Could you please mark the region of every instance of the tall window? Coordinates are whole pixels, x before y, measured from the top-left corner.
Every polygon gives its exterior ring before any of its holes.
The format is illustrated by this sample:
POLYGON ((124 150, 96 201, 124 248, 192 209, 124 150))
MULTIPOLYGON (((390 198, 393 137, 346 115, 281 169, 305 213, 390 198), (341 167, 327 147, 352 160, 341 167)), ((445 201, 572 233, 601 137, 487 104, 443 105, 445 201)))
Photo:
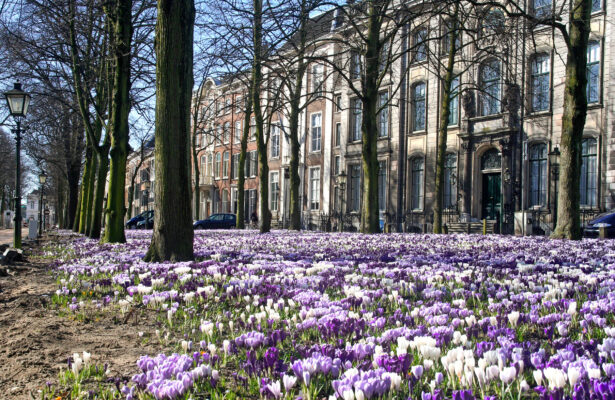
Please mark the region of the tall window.
POLYGON ((580 205, 588 207, 595 207, 597 204, 597 144, 596 139, 591 138, 587 138, 582 140, 582 161, 581 168, 580 191, 580 205))
POLYGON ((351 64, 350 69, 351 79, 356 79, 360 78, 361 74, 361 57, 360 53, 359 53, 355 51, 351 52, 351 64))
POLYGON ((254 117, 252 117, 250 121, 250 140, 253 141, 256 139, 256 122, 254 117))
POLYGON ((360 141, 362 136, 361 134, 362 112, 362 102, 358 99, 353 100, 352 115, 352 130, 351 141, 360 141))
POLYGON ((532 61, 531 72, 532 100, 532 111, 543 111, 548 110, 550 103, 550 57, 546 54, 542 54, 534 57, 532 61))
POLYGON ((223 157, 223 178, 228 178, 229 166, 229 152, 227 151, 225 151, 223 157))
POLYGON ((334 175, 336 176, 340 174, 341 170, 341 156, 337 155, 336 155, 334 159, 334 175))
POLYGON ((241 96, 237 96, 235 99, 235 112, 236 114, 240 114, 242 111, 242 106, 243 106, 242 102, 243 100, 241 96))
POLYGON ((230 141, 230 122, 226 122, 224 125, 223 130, 223 140, 225 144, 229 143, 230 141))
POLYGON ((258 173, 258 168, 257 151, 251 151, 250 154, 250 177, 256 177, 258 173))
POLYGON ((240 154, 234 154, 231 156, 232 164, 232 179, 238 179, 238 172, 239 158, 240 154))
POLYGON ((421 157, 416 157, 411 160, 411 209, 416 210, 423 210, 424 187, 423 189, 424 175, 424 159, 421 157))
POLYGON ((232 100, 231 98, 227 98, 226 100, 225 98, 225 114, 230 114, 232 110, 232 100))
POLYGON ((414 58, 417 62, 426 60, 427 56, 427 41, 426 43, 427 35, 427 29, 420 29, 413 34, 413 40, 415 51, 415 58, 414 58))
POLYGON ((335 126, 335 146, 338 147, 341 145, 341 123, 337 122, 335 126))
POLYGON ((271 128, 271 157, 274 158, 278 158, 280 154, 280 127, 277 125, 272 125, 271 128))
POLYGON ((270 173, 270 211, 278 211, 279 195, 280 190, 279 185, 279 171, 275 171, 270 173))
POLYGON ((384 92, 379 94, 379 106, 381 110, 378 115, 378 137, 387 137, 388 135, 388 92, 384 92))
POLYGON ((451 89, 449 107, 448 125, 451 126, 458 125, 459 121, 459 92, 460 78, 456 76, 452 81, 450 91, 451 89))
POLYGON ((335 112, 339 112, 342 111, 342 96, 340 95, 336 95, 335 98, 335 112))
POLYGON ((236 188, 232 188, 231 191, 231 201, 232 205, 231 212, 235 214, 237 213, 237 205, 238 193, 238 189, 236 188))
POLYGON ((204 155, 200 157, 200 171, 199 171, 201 181, 203 178, 203 177, 207 176, 207 157, 204 155))
POLYGON ((592 7, 591 12, 597 12, 601 10, 602 10, 602 1, 604 0, 592 0, 592 7))
POLYGON ((587 65, 587 99, 588 103, 597 103, 599 100, 599 95, 600 85, 599 81, 600 71, 600 46, 599 42, 593 41, 588 44, 587 65))
POLYGON ((455 154, 450 153, 445 156, 444 171, 444 202, 443 207, 446 209, 455 208, 457 201, 457 177, 456 173, 457 165, 457 158, 455 154))
POLYGON ((360 164, 354 164, 350 166, 350 197, 348 207, 349 205, 349 211, 354 212, 360 211, 361 189, 361 168, 360 164))
POLYGON ((426 84, 422 82, 414 85, 412 90, 413 118, 413 130, 416 131, 424 130, 426 121, 426 98, 425 94, 426 84))
POLYGON ((312 89, 314 96, 321 96, 323 91, 324 71, 323 65, 316 64, 312 66, 312 89))
POLYGON ((208 154, 207 157, 207 171, 206 176, 213 176, 213 156, 212 154, 208 154))
POLYGON ((310 168, 310 210, 318 210, 320 207, 320 167, 310 168))
POLYGON ((321 146, 322 124, 322 113, 315 113, 311 115, 311 151, 314 152, 321 151, 321 146))
POLYGON ((216 179, 219 179, 220 177, 221 165, 221 153, 216 153, 216 159, 214 171, 214 175, 216 179))
POLYGON ((450 20, 443 21, 442 50, 442 54, 448 54, 450 49, 452 34, 456 33, 455 47, 455 51, 461 48, 461 32, 458 26, 454 25, 455 23, 454 19, 450 20))
POLYGON ((529 206, 546 206, 547 200, 547 146, 543 142, 538 144, 535 144, 530 147, 530 158, 529 162, 530 174, 530 193, 529 206))
POLYGON ((386 196, 387 182, 386 175, 387 177, 386 161, 379 161, 378 180, 378 201, 379 211, 386 211, 386 196))
POLYGON ((234 141, 236 144, 240 143, 242 134, 241 123, 241 121, 237 121, 235 122, 234 135, 234 141))
POLYGON ((496 60, 491 60, 481 65, 479 75, 479 84, 480 88, 479 99, 479 107, 480 115, 485 116, 496 114, 500 112, 500 63, 496 60))
POLYGON ((216 143, 217 145, 221 145, 222 143, 223 130, 223 126, 221 124, 217 126, 216 139, 216 143))
POLYGON ((223 189, 222 194, 222 212, 228 213, 229 211, 230 201, 229 196, 229 192, 227 189, 223 189))
POLYGON ((539 18, 545 17, 551 15, 552 11, 552 0, 533 0, 533 10, 532 10, 534 15, 539 18))

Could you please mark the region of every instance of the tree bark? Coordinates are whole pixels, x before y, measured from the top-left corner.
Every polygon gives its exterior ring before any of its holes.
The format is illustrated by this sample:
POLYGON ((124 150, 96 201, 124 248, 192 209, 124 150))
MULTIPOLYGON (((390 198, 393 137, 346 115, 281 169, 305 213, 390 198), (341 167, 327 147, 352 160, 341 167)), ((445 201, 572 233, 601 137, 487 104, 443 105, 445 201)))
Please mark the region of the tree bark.
POLYGON ((110 15, 114 47, 112 51, 114 62, 112 102, 110 109, 111 116, 109 130, 111 139, 109 185, 107 207, 105 211, 106 217, 106 226, 103 242, 120 243, 125 242, 124 224, 125 209, 125 186, 129 131, 128 118, 130 110, 130 103, 129 94, 131 86, 131 75, 130 66, 131 58, 132 22, 131 16, 132 0, 117 0, 106 10, 110 15))
POLYGON ((82 194, 83 190, 79 190, 79 186, 77 182, 77 190, 73 191, 76 202, 75 204, 74 213, 72 219, 72 224, 69 223, 69 226, 72 226, 72 230, 75 232, 79 232, 79 225, 81 210, 82 194))
POLYGON ((101 234, 101 228, 103 213, 103 207, 106 183, 106 179, 109 168, 109 161, 108 157, 109 151, 109 143, 106 143, 103 147, 101 152, 97 154, 98 162, 98 166, 96 186, 94 196, 92 221, 88 236, 94 239, 99 239, 101 234))
POLYGON ((191 216, 190 125, 190 115, 193 81, 193 42, 195 11, 193 0, 181 2, 169 0, 159 0, 155 46, 157 59, 156 76, 155 168, 156 172, 154 231, 152 240, 145 261, 159 261, 166 260, 177 261, 193 259, 193 232, 191 216))
POLYGON ((238 229, 245 229, 245 220, 246 216, 244 215, 245 191, 245 166, 247 151, 247 145, 250 129, 250 123, 252 110, 251 89, 250 87, 250 96, 249 94, 244 117, 244 122, 240 147, 240 153, 238 169, 237 200, 237 210, 236 223, 238 229))
POLYGON ((82 179, 81 192, 81 199, 78 228, 78 233, 85 234, 86 232, 88 210, 91 200, 91 194, 93 186, 92 182, 94 178, 94 156, 92 148, 88 140, 88 143, 86 149, 86 160, 82 179))
POLYGON ((582 237, 580 221, 580 189, 581 145, 587 110, 586 88, 587 84, 587 52, 590 28, 591 0, 574 0, 571 5, 569 34, 565 81, 564 108, 562 119, 562 133, 560 147, 561 152, 559 182, 559 190, 557 216, 557 225, 551 237, 578 240, 582 237))
POLYGON ((93 220, 94 200, 97 182, 98 158, 96 152, 92 152, 92 162, 90 172, 89 184, 88 197, 88 203, 85 208, 86 214, 85 221, 85 227, 84 234, 88 235, 91 230, 93 220))

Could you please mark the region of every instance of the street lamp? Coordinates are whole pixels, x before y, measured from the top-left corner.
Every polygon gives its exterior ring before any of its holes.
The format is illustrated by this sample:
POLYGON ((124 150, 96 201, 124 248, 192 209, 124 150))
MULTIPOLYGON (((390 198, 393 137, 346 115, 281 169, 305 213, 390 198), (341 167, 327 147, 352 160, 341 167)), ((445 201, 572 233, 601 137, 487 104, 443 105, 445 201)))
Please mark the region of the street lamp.
POLYGON ((345 197, 344 195, 346 183, 347 176, 344 170, 341 173, 337 175, 336 179, 338 184, 340 188, 340 195, 341 199, 340 203, 341 207, 340 212, 341 219, 340 226, 340 231, 343 231, 344 217, 344 201, 345 197))
POLYGON ((43 170, 39 175, 40 190, 39 213, 39 231, 38 236, 40 237, 42 236, 43 226, 42 222, 43 202, 43 197, 44 185, 46 181, 47 175, 43 170))
POLYGON ((549 161, 551 169, 551 173, 553 174, 555 198, 554 196, 554 207, 553 224, 554 230, 557 225, 558 199, 558 188, 559 176, 560 158, 561 154, 558 147, 554 147, 552 151, 548 153, 549 161))
POLYGON ((26 117, 30 102, 30 95, 22 90, 20 82, 16 82, 13 89, 4 93, 10 112, 16 123, 16 129, 11 131, 15 134, 16 146, 16 169, 15 192, 14 243, 14 248, 21 248, 21 204, 20 171, 20 157, 21 135, 21 119, 26 117))

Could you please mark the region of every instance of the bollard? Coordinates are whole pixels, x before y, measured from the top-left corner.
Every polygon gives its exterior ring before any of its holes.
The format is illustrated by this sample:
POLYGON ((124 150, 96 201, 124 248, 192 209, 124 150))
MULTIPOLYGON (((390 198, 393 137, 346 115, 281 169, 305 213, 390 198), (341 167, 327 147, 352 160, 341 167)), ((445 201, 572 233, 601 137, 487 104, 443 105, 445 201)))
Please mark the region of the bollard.
POLYGON ((603 226, 600 226, 599 229, 599 238, 602 239, 606 239, 607 237, 607 227, 603 226))
POLYGON ((487 234, 487 223, 486 219, 483 219, 482 222, 482 234, 485 235, 487 234))

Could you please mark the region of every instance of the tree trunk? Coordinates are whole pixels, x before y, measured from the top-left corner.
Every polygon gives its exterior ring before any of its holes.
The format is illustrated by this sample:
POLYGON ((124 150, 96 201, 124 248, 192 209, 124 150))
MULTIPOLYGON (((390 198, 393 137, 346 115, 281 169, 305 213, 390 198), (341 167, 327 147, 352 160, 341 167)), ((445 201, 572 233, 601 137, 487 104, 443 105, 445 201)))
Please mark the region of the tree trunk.
POLYGON ((194 1, 179 2, 170 0, 159 0, 155 45, 157 59, 156 70, 155 168, 156 172, 154 230, 152 241, 145 258, 146 261, 160 261, 164 260, 179 261, 193 259, 193 241, 194 233, 191 222, 190 115, 193 81, 193 31, 195 14, 194 1))
POLYGON ((81 199, 79 220, 78 227, 78 233, 85 234, 86 232, 88 210, 91 200, 91 195, 93 186, 92 182, 94 178, 94 155, 91 147, 88 143, 86 150, 86 160, 82 179, 81 192, 81 199))
POLYGON ((81 210, 82 196, 83 190, 79 190, 79 185, 77 190, 73 192, 76 201, 74 211, 72 222, 72 225, 69 222, 69 226, 72 226, 73 233, 74 232, 79 232, 79 225, 81 210))
POLYGON ((367 7, 370 7, 367 37, 366 42, 367 47, 365 57, 365 73, 362 85, 362 95, 363 109, 361 129, 362 133, 362 164, 364 181, 363 188, 363 198, 361 216, 361 233, 379 233, 378 180, 378 168, 379 170, 377 147, 378 136, 377 127, 377 111, 379 107, 378 85, 379 77, 380 53, 382 46, 380 42, 381 22, 377 8, 379 2, 371 1, 367 7))
POLYGON ((111 139, 109 185, 107 207, 105 211, 106 217, 106 224, 103 242, 120 243, 125 242, 124 226, 125 206, 125 186, 129 131, 128 118, 130 110, 130 103, 129 94, 131 85, 130 74, 132 26, 131 14, 132 0, 116 0, 108 12, 112 15, 111 20, 114 47, 112 52, 115 66, 113 74, 113 89, 110 110, 111 116, 109 134, 111 139))
POLYGON ((98 173, 94 197, 92 223, 88 235, 92 239, 98 239, 100 238, 103 213, 103 206, 106 183, 106 179, 109 168, 109 161, 108 157, 109 151, 109 145, 107 142, 102 148, 100 153, 98 153, 98 173))
POLYGON ((590 27, 591 0, 574 0, 571 5, 568 50, 566 68, 564 103, 564 109, 562 119, 562 133, 560 146, 561 152, 559 182, 559 191, 556 228, 551 236, 555 238, 564 238, 578 240, 582 237, 580 221, 580 189, 581 145, 587 110, 586 88, 587 84, 587 51, 590 27))
POLYGON ((97 183, 98 159, 96 152, 92 152, 92 164, 90 172, 90 176, 88 196, 88 203, 86 207, 86 218, 85 229, 84 234, 89 235, 92 225, 94 209, 94 202, 95 194, 97 183))
POLYGON ((238 229, 245 229, 245 217, 244 213, 245 193, 245 166, 247 150, 247 145, 250 129, 250 124, 252 108, 251 91, 246 105, 244 117, 244 122, 240 147, 240 155, 238 169, 237 200, 237 210, 236 223, 238 229))
POLYGON ((57 204, 58 226, 61 229, 65 229, 65 217, 64 213, 65 209, 65 202, 64 198, 65 194, 64 185, 64 181, 61 175, 58 179, 57 188, 57 204))
MULTIPOLYGON (((450 35, 450 42, 448 52, 448 56, 444 79, 443 80, 443 92, 442 96, 437 148, 435 183, 435 191, 434 218, 433 233, 440 234, 442 230, 444 187, 444 173, 447 142, 448 125, 450 110, 451 88, 454 77, 454 66, 456 51, 456 45, 457 35, 456 22, 453 22, 453 29, 449 29, 450 35)), ((456 20, 458 14, 456 9, 453 19, 456 20)))

